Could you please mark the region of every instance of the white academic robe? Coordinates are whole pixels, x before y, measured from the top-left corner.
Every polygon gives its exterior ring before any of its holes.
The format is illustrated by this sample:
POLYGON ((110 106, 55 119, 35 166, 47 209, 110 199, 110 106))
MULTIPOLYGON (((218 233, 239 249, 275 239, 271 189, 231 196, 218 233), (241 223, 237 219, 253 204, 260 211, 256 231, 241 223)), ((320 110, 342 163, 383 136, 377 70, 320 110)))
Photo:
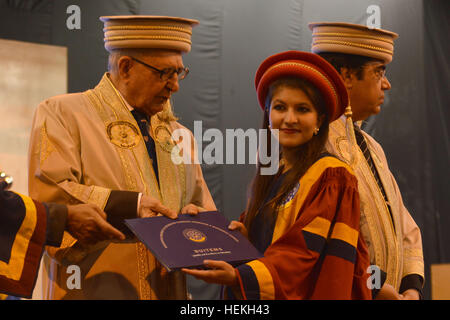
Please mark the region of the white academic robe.
MULTIPOLYGON (((160 200, 162 204, 178 212, 187 204, 192 203, 206 210, 216 210, 215 205, 205 182, 199 164, 175 164, 171 159, 171 151, 174 145, 170 134, 177 129, 187 129, 175 121, 165 120, 164 116, 170 107, 169 103, 163 112, 151 117, 151 134, 155 141, 160 184, 158 185, 144 141, 136 122, 116 88, 105 74, 95 89, 80 93, 60 95, 43 101, 36 110, 32 128, 29 155, 29 196, 42 201, 70 204, 83 203, 94 203, 102 209, 106 207, 124 211, 120 201, 110 199, 112 190, 131 191, 151 196, 160 200)), ((66 232, 62 244, 58 249, 48 248, 44 263, 44 298, 49 299, 185 299, 187 295, 185 276, 180 272, 168 273, 145 247, 133 237, 121 242, 104 241, 95 245, 83 246, 66 232), (72 288, 76 284, 67 269, 72 264, 81 268, 81 289, 72 288)), ((136 198, 131 202, 126 202, 127 217, 136 217, 136 198)), ((194 156, 195 143, 192 136, 192 153, 194 156)))
MULTIPOLYGON (((401 193, 394 177, 390 171, 386 157, 382 148, 370 135, 362 131, 365 138, 391 207, 392 219, 381 191, 360 149, 356 145, 356 162, 352 167, 357 178, 361 205, 361 232, 368 246, 372 265, 378 266, 382 271, 386 272, 386 282, 399 290, 402 278, 415 273, 424 279, 424 267, 422 247, 422 240, 420 230, 403 203, 401 193)), ((345 115, 330 124, 329 138, 327 144, 328 151, 337 155, 347 163, 351 163, 350 149, 345 127, 345 115)))

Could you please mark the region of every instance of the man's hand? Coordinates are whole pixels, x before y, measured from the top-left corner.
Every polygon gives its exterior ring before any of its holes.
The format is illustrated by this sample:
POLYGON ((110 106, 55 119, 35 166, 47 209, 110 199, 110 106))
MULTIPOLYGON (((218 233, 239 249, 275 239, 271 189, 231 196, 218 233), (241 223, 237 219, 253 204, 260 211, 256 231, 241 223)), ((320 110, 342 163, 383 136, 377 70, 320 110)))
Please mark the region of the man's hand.
POLYGON ((182 208, 180 212, 181 214, 185 214, 196 215, 200 212, 205 211, 205 210, 191 203, 182 208))
POLYGON ((404 298, 403 295, 399 294, 393 286, 385 283, 381 288, 377 295, 375 299, 378 300, 401 300, 404 298))
POLYGON ((91 204, 80 204, 78 205, 67 205, 68 211, 66 229, 73 237, 80 241, 81 244, 93 244, 105 240, 111 240, 113 239, 124 240, 126 236, 106 221, 107 215, 95 205, 91 204))
POLYGON ((414 289, 409 289, 407 290, 406 290, 402 293, 404 301, 405 300, 420 300, 420 296, 418 291, 414 289))
POLYGON ((140 207, 138 211, 139 217, 143 218, 157 216, 159 213, 172 219, 176 219, 178 215, 175 211, 168 208, 161 204, 159 200, 150 196, 142 195, 140 203, 140 207))

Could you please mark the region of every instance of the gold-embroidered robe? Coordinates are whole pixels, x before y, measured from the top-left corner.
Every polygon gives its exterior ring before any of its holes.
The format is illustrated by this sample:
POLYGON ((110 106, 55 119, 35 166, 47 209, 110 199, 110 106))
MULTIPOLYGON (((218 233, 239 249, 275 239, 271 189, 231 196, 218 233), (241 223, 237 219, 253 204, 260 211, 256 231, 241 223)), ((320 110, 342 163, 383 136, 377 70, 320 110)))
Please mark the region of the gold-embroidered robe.
MULTIPOLYGON (((358 181, 358 189, 360 194, 361 220, 361 232, 368 246, 372 265, 377 265, 382 271, 386 272, 386 282, 399 290, 402 279, 406 276, 416 274, 424 278, 424 267, 421 235, 420 230, 403 203, 401 194, 395 179, 389 169, 383 148, 369 135, 362 130, 388 199, 391 208, 392 218, 383 196, 362 152, 356 146, 356 163, 352 166, 358 181)), ((327 144, 328 151, 337 155, 346 162, 350 163, 349 143, 346 134, 345 119, 342 117, 330 124, 329 138, 327 144)))
MULTIPOLYGON (((166 206, 178 212, 187 204, 192 203, 207 210, 216 209, 198 164, 175 164, 171 159, 171 150, 174 145, 171 136, 172 131, 183 127, 178 122, 164 120, 160 113, 151 117, 151 134, 155 141, 160 184, 158 185, 144 141, 135 120, 118 92, 106 74, 94 89, 81 93, 62 95, 45 100, 37 108, 33 122, 29 154, 29 192, 31 197, 39 200, 70 204, 81 203, 93 203, 104 209, 108 202, 112 190, 135 191, 157 198, 166 206)), ((51 299, 185 299, 187 293, 184 275, 178 272, 169 273, 160 265, 142 243, 133 238, 120 242, 105 241, 91 246, 83 246, 66 232, 61 247, 55 250, 48 248, 44 263, 44 298, 51 299), (81 268, 81 289, 71 289, 76 283, 67 269, 72 264, 81 268)), ((130 211, 138 211, 133 206, 130 211)))

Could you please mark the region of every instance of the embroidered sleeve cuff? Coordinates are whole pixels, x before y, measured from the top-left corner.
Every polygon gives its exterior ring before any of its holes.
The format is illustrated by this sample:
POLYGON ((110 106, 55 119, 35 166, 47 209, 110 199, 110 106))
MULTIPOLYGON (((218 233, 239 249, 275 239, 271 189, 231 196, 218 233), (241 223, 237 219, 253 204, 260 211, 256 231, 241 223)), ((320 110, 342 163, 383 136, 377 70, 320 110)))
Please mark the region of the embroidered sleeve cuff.
POLYGON ((245 264, 236 268, 238 275, 239 282, 241 290, 244 300, 260 300, 260 291, 258 282, 255 274, 252 268, 246 264, 245 264))
POLYGON ((124 223, 124 219, 131 219, 137 217, 137 205, 139 197, 139 193, 130 191, 121 191, 113 190, 110 195, 108 199, 104 210, 107 215, 107 221, 113 226, 122 232, 127 236, 132 236, 132 233, 124 223))
POLYGON ((254 260, 248 263, 237 267, 238 277, 240 288, 244 299, 249 300, 271 300, 275 299, 275 292, 273 280, 271 275, 264 263, 259 260, 254 260))
POLYGON ((46 245, 57 247, 60 246, 63 238, 64 232, 66 226, 68 210, 66 205, 59 204, 53 203, 47 203, 46 206, 48 208, 47 219, 46 242, 46 245))
POLYGON ((410 289, 414 289, 418 291, 420 296, 421 301, 423 298, 423 294, 422 290, 423 284, 423 279, 420 275, 416 274, 411 274, 406 276, 402 279, 399 292, 402 293, 407 290, 410 289))

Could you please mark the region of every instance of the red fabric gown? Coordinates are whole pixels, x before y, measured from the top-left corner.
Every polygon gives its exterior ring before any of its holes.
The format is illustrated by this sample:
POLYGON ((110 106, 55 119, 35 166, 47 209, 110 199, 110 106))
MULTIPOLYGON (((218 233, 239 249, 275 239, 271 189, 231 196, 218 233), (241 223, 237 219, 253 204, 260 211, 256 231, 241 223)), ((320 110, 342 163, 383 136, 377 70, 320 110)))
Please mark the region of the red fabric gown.
POLYGON ((247 263, 236 268, 239 280, 241 293, 244 299, 371 299, 371 292, 367 284, 368 277, 369 257, 366 244, 359 234, 360 210, 357 181, 350 167, 341 161, 331 156, 325 156, 312 165, 301 179, 298 186, 278 210, 271 241, 264 253, 264 257, 247 263))
POLYGON ((47 222, 47 212, 44 205, 26 196, 0 189, 0 292, 16 296, 31 298, 38 272, 41 258, 46 238, 47 222))

